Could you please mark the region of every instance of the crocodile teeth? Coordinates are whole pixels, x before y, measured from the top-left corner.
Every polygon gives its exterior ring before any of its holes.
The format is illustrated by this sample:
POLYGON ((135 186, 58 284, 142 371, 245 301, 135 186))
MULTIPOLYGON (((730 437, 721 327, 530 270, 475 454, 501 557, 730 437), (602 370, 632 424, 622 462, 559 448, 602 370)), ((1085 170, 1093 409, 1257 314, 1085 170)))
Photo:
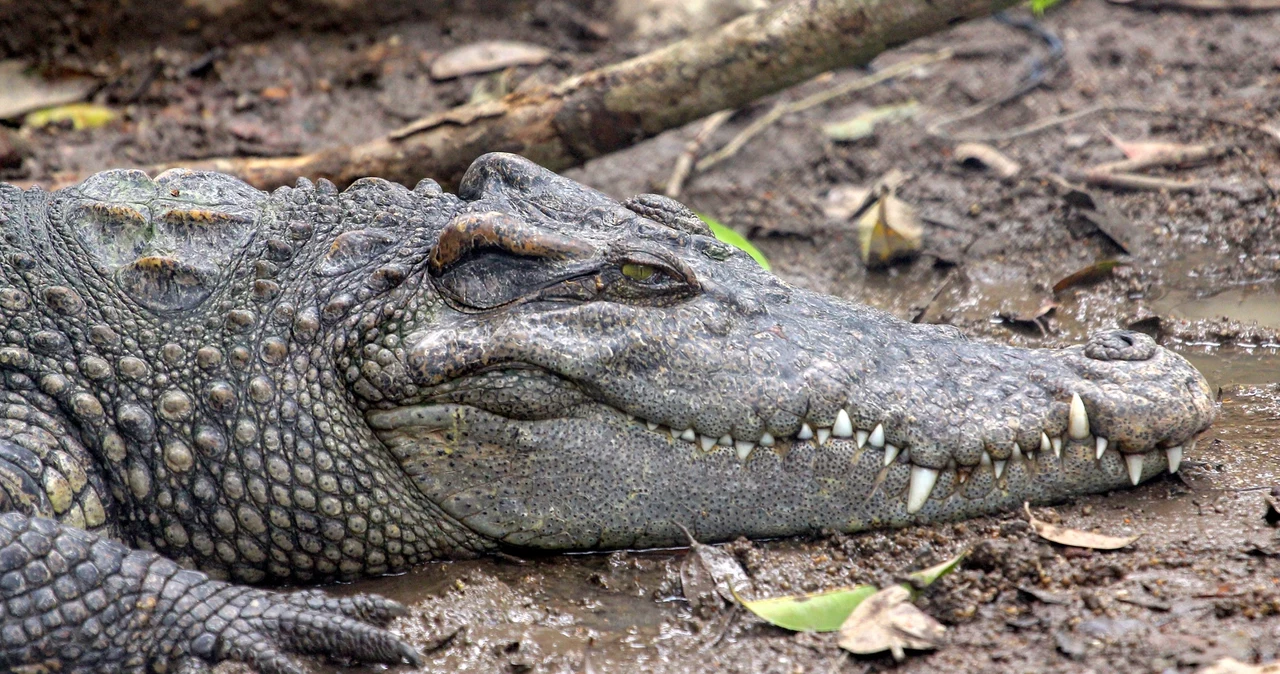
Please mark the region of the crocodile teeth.
POLYGON ((1130 479, 1133 485, 1138 485, 1142 476, 1144 460, 1144 455, 1140 454, 1126 454, 1124 457, 1127 467, 1130 479))
POLYGON ((774 446, 775 441, 772 435, 768 432, 764 432, 759 439, 759 443, 761 446, 770 447, 774 446))
POLYGON ((729 434, 725 434, 717 440, 717 444, 724 446, 730 446, 734 444, 734 440, 729 434))
MULTIPOLYGON (((1049 452, 1052 448, 1052 444, 1049 438, 1046 433, 1042 432, 1041 437, 1040 449, 1041 453, 1045 453, 1049 452)), ((1059 454, 1056 451, 1055 454, 1059 454)))
POLYGON ((1088 416, 1083 403, 1079 395, 1073 393, 1070 404, 1068 424, 1068 430, 1069 436, 1073 439, 1080 440, 1088 437, 1090 433, 1088 416))
POLYGON ((885 447, 885 434, 882 424, 877 424, 871 433, 868 438, 868 443, 875 447, 880 448, 885 447))
POLYGON ((810 439, 814 437, 814 433, 810 427, 807 423, 802 423, 801 429, 797 435, 797 438, 801 440, 806 440, 810 439))
POLYGON ((885 445, 884 466, 890 466, 897 457, 899 453, 899 448, 891 444, 885 445))
POLYGON ((1096 459, 1100 461, 1108 446, 1108 439, 1101 436, 1096 436, 1096 459))
POLYGON ((1051 440, 1052 447, 1056 457, 1061 458, 1062 444, 1062 440, 1061 436, 1054 436, 1051 440))
POLYGON ((648 430, 653 431, 659 428, 659 425, 655 423, 650 421, 646 421, 646 426, 648 430))
POLYGON ((831 431, 835 437, 847 438, 853 436, 853 429, 850 417, 844 409, 839 409, 836 419, 831 431))
MULTIPOLYGON (((679 438, 686 441, 691 442, 695 442, 697 439, 697 434, 692 430, 694 429, 689 428, 680 433, 679 438)), ((673 433, 674 435, 674 428, 673 433)))
POLYGON ((739 460, 745 462, 755 447, 755 443, 744 441, 738 441, 734 443, 736 454, 739 460))
POLYGON ((858 448, 862 448, 867 442, 869 436, 869 432, 861 429, 856 430, 856 443, 858 448))
POLYGON ((1007 460, 993 460, 994 474, 997 480, 1002 476, 1007 464, 1007 460))
POLYGON ((827 428, 819 428, 817 431, 817 441, 820 446, 825 444, 831 435, 831 430, 827 428))
POLYGON ((704 435, 700 435, 699 438, 701 447, 703 451, 710 451, 717 442, 717 439, 704 435))
POLYGON ((991 466, 993 462, 988 452, 984 450, 982 453, 980 460, 980 466, 991 466))
POLYGON ((909 481, 909 491, 907 505, 907 511, 912 514, 916 513, 923 508, 931 493, 937 481, 939 474, 939 470, 918 466, 912 466, 909 481))
POLYGON ((1020 446, 1015 442, 1011 455, 1011 460, 1015 462, 1021 462, 1023 459, 1023 453, 1020 446))
POLYGON ((1183 446, 1176 446, 1165 449, 1168 462, 1168 472, 1172 474, 1177 472, 1180 466, 1183 454, 1183 446))

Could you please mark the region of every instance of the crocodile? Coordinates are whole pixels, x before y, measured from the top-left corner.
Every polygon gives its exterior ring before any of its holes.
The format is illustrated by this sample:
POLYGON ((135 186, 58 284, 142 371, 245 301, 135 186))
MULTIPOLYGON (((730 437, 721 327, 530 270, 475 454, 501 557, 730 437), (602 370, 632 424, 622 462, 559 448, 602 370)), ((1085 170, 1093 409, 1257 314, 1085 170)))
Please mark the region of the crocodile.
POLYGON ((0 310, 5 328, 0 356, 0 667, 7 671, 198 672, 219 661, 241 661, 267 674, 302 672, 302 653, 356 662, 416 663, 416 652, 386 629, 403 607, 373 595, 333 599, 314 589, 285 594, 261 586, 308 584, 400 572, 431 560, 500 551, 624 548, 680 544, 685 526, 703 540, 857 530, 959 519, 1126 486, 1178 469, 1183 455, 1216 415, 1208 383, 1187 361, 1140 333, 1109 329, 1065 349, 1026 349, 967 339, 954 327, 906 323, 876 309, 790 286, 712 234, 691 210, 668 198, 644 194, 620 202, 509 153, 478 157, 453 195, 427 179, 412 189, 371 177, 340 191, 323 179, 265 193, 229 176, 207 172, 110 170, 56 192, 0 186, 0 310))

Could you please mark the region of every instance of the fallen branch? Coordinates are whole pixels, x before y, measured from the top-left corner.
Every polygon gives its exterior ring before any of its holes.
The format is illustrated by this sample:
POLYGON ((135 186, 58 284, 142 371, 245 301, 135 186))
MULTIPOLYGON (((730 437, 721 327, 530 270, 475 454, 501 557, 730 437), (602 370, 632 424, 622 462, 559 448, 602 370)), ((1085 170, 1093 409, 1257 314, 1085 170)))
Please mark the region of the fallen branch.
POLYGON ((1095 186, 1119 189, 1164 191, 1174 192, 1193 191, 1199 191, 1204 185, 1198 181, 1182 181, 1165 178, 1128 173, 1121 173, 1102 170, 1096 168, 1081 173, 1072 177, 1081 182, 1095 186))
POLYGON ((1189 166, 1228 154, 1233 151, 1234 145, 1196 145, 1194 146, 1172 146, 1166 150, 1142 157, 1133 158, 1097 165, 1091 171, 1114 173, 1129 173, 1157 167, 1189 166))
MULTIPOLYGON (((326 178, 342 186, 369 174, 408 184, 430 176, 449 186, 455 185, 474 158, 485 152, 499 150, 518 153, 554 170, 562 170, 721 110, 735 108, 831 69, 864 64, 884 50, 953 25, 1013 5, 1017 0, 795 0, 737 19, 708 34, 687 39, 630 60, 573 77, 549 88, 512 94, 500 100, 465 106, 430 116, 382 139, 355 146, 333 147, 302 156, 282 158, 227 158, 181 163, 184 167, 232 173, 265 190, 292 182, 299 176, 326 178)), ((161 171, 177 164, 162 164, 150 168, 161 171)))

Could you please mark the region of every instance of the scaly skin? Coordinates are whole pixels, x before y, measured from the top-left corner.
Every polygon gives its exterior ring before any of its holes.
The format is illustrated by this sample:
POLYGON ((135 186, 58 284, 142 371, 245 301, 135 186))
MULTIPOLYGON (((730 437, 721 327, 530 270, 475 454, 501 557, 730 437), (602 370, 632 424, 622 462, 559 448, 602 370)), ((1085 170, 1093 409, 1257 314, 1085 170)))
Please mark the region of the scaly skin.
POLYGON ((1112 331, 1068 350, 1036 351, 968 341, 951 328, 905 324, 877 311, 787 286, 708 234, 697 218, 677 203, 647 194, 620 204, 511 155, 477 159, 455 197, 427 180, 412 191, 381 180, 363 180, 340 194, 325 182, 265 194, 217 174, 106 172, 56 194, 0 188, 3 341, 0 345, 0 513, 0 580, 0 666, 60 660, 83 671, 195 670, 222 659, 246 660, 264 671, 301 671, 288 653, 308 652, 366 661, 412 660, 413 653, 381 629, 397 610, 390 602, 281 595, 227 583, 312 582, 401 571, 431 559, 478 554, 504 546, 573 549, 679 543, 683 524, 705 539, 859 529, 961 518, 1123 486, 1175 468, 1181 452, 1215 416, 1206 382, 1187 362, 1139 334, 1112 331))

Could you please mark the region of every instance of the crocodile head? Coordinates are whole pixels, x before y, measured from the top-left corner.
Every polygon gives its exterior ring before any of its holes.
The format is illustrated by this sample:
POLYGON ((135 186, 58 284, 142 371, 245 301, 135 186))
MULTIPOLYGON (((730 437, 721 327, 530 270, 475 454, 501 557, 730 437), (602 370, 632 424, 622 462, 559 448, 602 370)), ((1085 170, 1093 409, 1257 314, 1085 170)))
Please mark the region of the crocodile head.
POLYGON ((706 539, 797 534, 826 528, 846 531, 966 517, 1135 484, 1166 470, 1176 472, 1183 453, 1215 417, 1207 381, 1182 358, 1137 332, 1109 331, 1062 350, 1029 350, 967 339, 954 328, 906 323, 871 308, 789 286, 760 268, 749 256, 716 240, 689 210, 663 197, 643 196, 620 203, 512 155, 492 154, 478 159, 462 181, 456 212, 423 251, 418 295, 395 327, 397 349, 364 348, 349 368, 370 425, 423 495, 467 528, 504 544, 554 549, 660 545, 680 540, 680 525, 706 539), (361 366, 361 353, 383 359, 371 371, 361 366))

